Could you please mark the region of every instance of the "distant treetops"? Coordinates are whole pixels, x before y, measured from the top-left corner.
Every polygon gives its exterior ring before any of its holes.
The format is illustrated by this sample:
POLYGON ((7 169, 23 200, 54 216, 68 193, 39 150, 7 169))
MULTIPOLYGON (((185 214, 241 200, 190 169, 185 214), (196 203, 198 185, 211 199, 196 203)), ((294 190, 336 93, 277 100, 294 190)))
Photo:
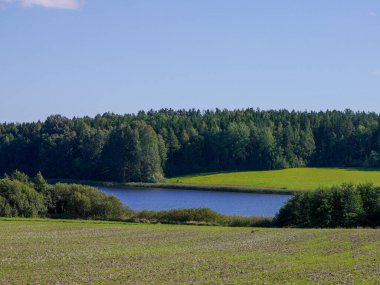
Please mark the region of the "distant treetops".
POLYGON ((345 167, 365 166, 370 167, 380 167, 380 115, 375 113, 355 113, 349 110, 343 112, 337 111, 315 112, 264 111, 251 109, 229 111, 216 109, 215 111, 183 110, 176 111, 164 109, 159 111, 140 112, 136 114, 118 115, 108 113, 91 118, 87 117, 69 119, 58 115, 50 116, 43 122, 16 124, 10 123, 0 124, 0 173, 11 173, 17 169, 33 176, 40 170, 47 178, 62 178, 146 182, 159 181, 165 176, 217 171, 275 169, 306 166, 345 167))

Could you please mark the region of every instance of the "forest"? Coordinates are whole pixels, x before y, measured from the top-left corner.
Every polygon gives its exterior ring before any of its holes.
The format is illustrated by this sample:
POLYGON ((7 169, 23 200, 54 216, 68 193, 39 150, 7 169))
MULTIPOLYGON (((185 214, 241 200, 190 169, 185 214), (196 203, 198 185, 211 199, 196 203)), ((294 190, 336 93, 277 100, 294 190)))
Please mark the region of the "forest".
POLYGON ((41 171, 45 177, 113 181, 138 182, 156 182, 170 176, 208 172, 250 170, 279 169, 308 166, 319 167, 380 167, 380 115, 376 113, 346 111, 303 112, 280 110, 265 111, 257 109, 231 110, 179 110, 163 109, 158 111, 139 112, 135 114, 120 115, 109 113, 98 115, 93 118, 87 117, 69 119, 60 115, 52 115, 43 122, 17 123, 0 123, 0 173, 11 173, 18 170, 32 176, 41 171))

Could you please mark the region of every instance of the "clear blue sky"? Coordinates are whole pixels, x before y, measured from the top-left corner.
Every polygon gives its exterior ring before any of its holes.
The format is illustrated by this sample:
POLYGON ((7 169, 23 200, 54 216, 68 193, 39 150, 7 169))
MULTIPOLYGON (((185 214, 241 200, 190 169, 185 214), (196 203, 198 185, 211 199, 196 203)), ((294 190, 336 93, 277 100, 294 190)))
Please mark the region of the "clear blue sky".
POLYGON ((81 2, 74 0, 0 0, 0 121, 34 121, 58 113, 69 117, 89 115, 110 111, 120 114, 160 108, 229 108, 293 109, 300 110, 350 109, 380 112, 380 0, 320 0, 316 1, 294 0, 245 0, 133 0, 88 0, 81 2))

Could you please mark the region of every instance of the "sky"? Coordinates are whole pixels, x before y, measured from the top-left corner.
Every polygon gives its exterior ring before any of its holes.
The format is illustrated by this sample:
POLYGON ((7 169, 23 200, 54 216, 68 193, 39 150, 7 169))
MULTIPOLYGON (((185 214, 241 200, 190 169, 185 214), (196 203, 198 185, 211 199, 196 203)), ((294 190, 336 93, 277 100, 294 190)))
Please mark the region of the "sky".
POLYGON ((0 122, 21 122, 41 120, 52 114, 60 114, 69 117, 94 116, 99 113, 112 112, 120 114, 164 108, 183 109, 239 109, 243 108, 280 109, 316 111, 329 109, 380 112, 380 0, 321 0, 315 1, 291 0, 128 0, 0 0, 0 122))

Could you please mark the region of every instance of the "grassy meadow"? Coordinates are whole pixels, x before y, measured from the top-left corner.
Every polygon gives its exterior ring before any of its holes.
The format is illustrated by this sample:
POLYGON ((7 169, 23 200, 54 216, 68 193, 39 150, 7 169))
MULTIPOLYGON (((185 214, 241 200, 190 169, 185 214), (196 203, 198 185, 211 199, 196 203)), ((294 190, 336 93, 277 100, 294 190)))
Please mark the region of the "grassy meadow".
POLYGON ((123 283, 136 284, 166 284, 170 283, 221 284, 380 284, 380 230, 367 229, 262 229, 165 225, 131 224, 112 222, 0 219, 0 284, 61 284, 74 283, 119 284, 123 283))
POLYGON ((247 187, 261 189, 296 190, 313 190, 321 186, 328 186, 339 185, 345 182, 352 182, 353 184, 371 182, 380 187, 380 169, 368 168, 290 168, 292 169, 260 171, 231 172, 221 173, 215 173, 192 175, 171 178, 166 181, 170 183, 211 186, 234 186, 247 187))

